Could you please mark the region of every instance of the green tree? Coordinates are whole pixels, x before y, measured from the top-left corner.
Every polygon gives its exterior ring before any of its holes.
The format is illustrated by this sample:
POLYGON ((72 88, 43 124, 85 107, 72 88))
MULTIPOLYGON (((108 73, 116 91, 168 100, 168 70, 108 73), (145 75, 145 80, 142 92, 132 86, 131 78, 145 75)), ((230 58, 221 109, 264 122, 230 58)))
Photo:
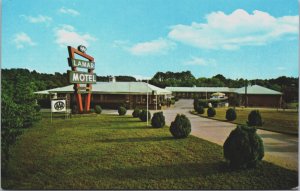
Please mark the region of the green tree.
POLYGON ((36 102, 35 96, 33 92, 37 90, 34 79, 31 79, 29 71, 25 70, 12 70, 4 77, 1 82, 2 86, 1 107, 1 143, 2 163, 3 167, 2 169, 2 173, 5 173, 7 169, 6 169, 9 158, 9 150, 11 145, 14 144, 17 138, 21 134, 22 130, 21 129, 25 127, 30 127, 36 120, 40 119, 38 111, 38 106, 36 102))
POLYGON ((2 94, 1 101, 1 153, 2 175, 6 173, 7 169, 7 166, 9 158, 9 151, 10 145, 14 144, 16 141, 17 136, 18 136, 22 133, 21 128, 23 125, 24 120, 21 115, 19 106, 13 102, 11 98, 5 94, 2 94))

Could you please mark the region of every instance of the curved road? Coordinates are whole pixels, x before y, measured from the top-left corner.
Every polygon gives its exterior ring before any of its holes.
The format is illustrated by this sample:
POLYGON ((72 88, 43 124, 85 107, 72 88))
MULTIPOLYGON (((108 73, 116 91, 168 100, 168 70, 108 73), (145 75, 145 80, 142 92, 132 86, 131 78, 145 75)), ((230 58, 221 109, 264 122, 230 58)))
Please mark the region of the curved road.
MULTIPOLYGON (((189 110, 193 110, 193 100, 183 99, 175 103, 174 107, 163 110, 166 120, 167 125, 170 125, 175 118, 178 113, 184 114, 191 120, 192 130, 191 134, 201 138, 218 144, 222 146, 226 139, 230 133, 236 126, 235 124, 213 120, 205 118, 190 114, 189 110)), ((265 151, 265 155, 264 160, 268 161, 287 168, 295 170, 298 170, 298 137, 296 136, 289 135, 278 133, 262 130, 257 130, 257 132, 262 138, 264 143, 265 151)))

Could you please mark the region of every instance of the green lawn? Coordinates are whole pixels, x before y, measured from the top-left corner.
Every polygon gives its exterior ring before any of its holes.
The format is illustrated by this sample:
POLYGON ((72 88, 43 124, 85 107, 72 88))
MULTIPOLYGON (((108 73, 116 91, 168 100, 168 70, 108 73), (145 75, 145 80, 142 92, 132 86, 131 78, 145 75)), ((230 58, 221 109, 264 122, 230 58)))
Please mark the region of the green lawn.
MULTIPOLYGON (((287 111, 289 110, 283 111, 284 110, 277 111, 274 109, 258 109, 260 112, 262 116, 264 123, 262 127, 258 127, 261 129, 272 130, 270 131, 292 134, 298 134, 298 112, 294 111, 287 111)), ((233 123, 240 124, 245 124, 248 119, 248 114, 252 111, 250 110, 255 110, 252 108, 236 108, 237 115, 237 119, 233 121, 233 123)), ((211 118, 214 119, 220 120, 222 121, 226 121, 226 110, 229 108, 215 108, 216 110, 216 116, 211 118)), ((199 116, 207 117, 206 109, 205 108, 205 113, 199 116)))
POLYGON ((155 129, 147 127, 145 123, 129 116, 95 115, 87 115, 87 116, 69 119, 55 119, 52 125, 48 119, 44 119, 25 132, 11 151, 12 157, 9 165, 10 171, 7 177, 2 177, 2 188, 7 189, 289 189, 298 185, 298 173, 269 163, 265 162, 255 169, 240 171, 233 171, 229 170, 223 158, 222 147, 204 140, 191 136, 186 139, 177 140, 172 138, 168 128, 155 129))

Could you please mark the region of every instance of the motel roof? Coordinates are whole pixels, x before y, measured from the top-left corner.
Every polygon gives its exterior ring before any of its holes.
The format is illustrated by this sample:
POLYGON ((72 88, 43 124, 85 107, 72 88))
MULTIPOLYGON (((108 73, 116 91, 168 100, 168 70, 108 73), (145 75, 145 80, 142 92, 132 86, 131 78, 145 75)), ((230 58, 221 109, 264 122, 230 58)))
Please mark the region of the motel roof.
MULTIPOLYGON (((170 95, 171 93, 169 90, 163 89, 144 82, 96 82, 98 83, 92 85, 92 93, 97 94, 97 93, 102 94, 147 94, 147 90, 148 91, 150 95, 154 90, 154 94, 161 95, 170 95)), ((41 94, 60 93, 72 93, 74 92, 73 87, 73 85, 57 88, 42 91, 34 92, 37 94, 41 94)))
MULTIPOLYGON (((247 89, 247 94, 264 95, 280 95, 283 93, 269 89, 262 86, 256 85, 252 85, 254 86, 248 86, 247 89)), ((243 88, 239 88, 235 90, 235 93, 240 94, 245 94, 245 87, 241 87, 243 88)))
MULTIPOLYGON (((245 94, 245 87, 239 88, 218 87, 217 87, 166 87, 165 89, 170 91, 173 92, 205 92, 214 93, 219 92, 226 93, 230 93, 245 94)), ((254 86, 248 86, 247 89, 247 94, 260 95, 280 95, 283 93, 276 91, 257 85, 252 85, 254 86)))
POLYGON ((214 93, 217 92, 223 92, 227 93, 228 92, 232 92, 231 88, 232 89, 234 88, 222 87, 166 87, 165 89, 170 91, 173 92, 210 92, 214 93))

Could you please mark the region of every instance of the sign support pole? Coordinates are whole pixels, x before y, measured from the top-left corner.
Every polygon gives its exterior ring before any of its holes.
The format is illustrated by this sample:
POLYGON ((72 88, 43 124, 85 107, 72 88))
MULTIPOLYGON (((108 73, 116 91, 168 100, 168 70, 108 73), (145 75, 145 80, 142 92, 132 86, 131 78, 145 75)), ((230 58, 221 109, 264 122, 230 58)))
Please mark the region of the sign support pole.
POLYGON ((149 100, 148 95, 148 79, 147 81, 147 128, 148 126, 148 117, 149 107, 148 109, 149 105, 148 107, 149 102, 148 98, 149 100))

